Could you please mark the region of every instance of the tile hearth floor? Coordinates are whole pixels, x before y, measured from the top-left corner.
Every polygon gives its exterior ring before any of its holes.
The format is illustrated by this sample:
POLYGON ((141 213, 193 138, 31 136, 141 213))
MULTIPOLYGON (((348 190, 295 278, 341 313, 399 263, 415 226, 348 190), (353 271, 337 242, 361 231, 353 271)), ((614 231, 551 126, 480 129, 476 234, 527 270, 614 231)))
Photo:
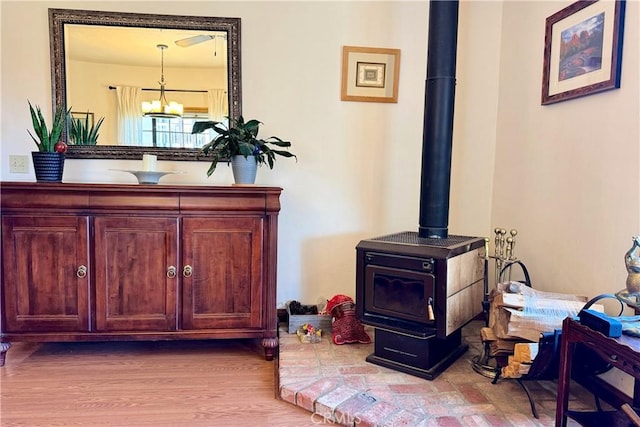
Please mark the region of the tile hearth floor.
MULTIPOLYGON (((279 372, 279 395, 284 400, 334 422, 338 425, 364 427, 373 426, 396 427, 400 426, 441 427, 474 426, 553 426, 555 421, 556 381, 527 381, 527 385, 533 396, 540 418, 534 419, 525 392, 515 380, 503 380, 491 385, 491 380, 475 372, 470 360, 481 352, 482 344, 478 333, 484 322, 474 321, 462 329, 463 338, 469 345, 469 350, 434 380, 427 380, 366 362, 365 357, 373 352, 373 344, 333 345, 329 335, 324 335, 320 344, 302 344, 296 335, 287 333, 286 328, 280 330, 279 372)), ((571 385, 570 409, 593 409, 594 397, 573 381, 571 385)), ((373 330, 367 329, 368 334, 373 338, 373 330)), ((578 425, 569 420, 569 425, 578 425)))

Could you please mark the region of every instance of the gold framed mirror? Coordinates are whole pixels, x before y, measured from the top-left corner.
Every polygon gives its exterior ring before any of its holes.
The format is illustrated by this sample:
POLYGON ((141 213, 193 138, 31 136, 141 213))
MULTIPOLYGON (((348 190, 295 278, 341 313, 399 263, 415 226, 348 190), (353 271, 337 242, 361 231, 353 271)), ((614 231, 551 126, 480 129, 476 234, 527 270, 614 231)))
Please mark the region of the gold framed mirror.
POLYGON ((75 118, 84 113, 97 120, 101 117, 105 118, 100 128, 97 145, 68 145, 67 158, 140 159, 143 153, 155 154, 160 160, 200 160, 198 143, 190 133, 188 126, 194 120, 221 119, 223 114, 235 119, 241 115, 241 69, 240 18, 228 18, 112 12, 68 9, 49 9, 50 50, 52 65, 52 91, 54 108, 62 106, 72 109, 75 118), (166 98, 175 101, 184 109, 180 117, 144 115, 140 104, 139 116, 133 119, 133 102, 161 100, 161 88, 166 98), (135 120, 135 125, 130 125, 124 120, 135 120), (129 90, 136 94, 125 98, 129 90), (129 114, 123 119, 123 110, 129 114), (130 107, 121 107, 128 102, 130 107))

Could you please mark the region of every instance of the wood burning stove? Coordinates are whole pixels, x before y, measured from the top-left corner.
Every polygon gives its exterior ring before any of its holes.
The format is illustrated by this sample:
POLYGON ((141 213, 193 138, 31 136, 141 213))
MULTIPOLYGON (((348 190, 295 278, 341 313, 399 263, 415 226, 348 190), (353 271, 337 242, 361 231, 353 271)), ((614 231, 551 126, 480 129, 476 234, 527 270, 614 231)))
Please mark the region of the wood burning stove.
POLYGON ((375 352, 367 357, 368 361, 422 377, 432 379, 468 349, 461 341, 461 327, 482 311, 482 302, 484 295, 484 238, 448 235, 448 221, 455 85, 456 54, 458 19, 458 0, 446 1, 431 0, 430 4, 422 162, 419 222, 418 232, 404 232, 361 241, 357 246, 356 300, 357 316, 361 322, 375 327, 375 352))
POLYGON ((432 379, 467 350, 467 346, 462 344, 460 328, 479 313, 484 292, 484 239, 464 236, 450 236, 445 239, 420 238, 416 232, 403 232, 361 241, 357 246, 356 286, 357 316, 361 322, 375 327, 375 352, 366 359, 371 362, 425 378, 432 379))

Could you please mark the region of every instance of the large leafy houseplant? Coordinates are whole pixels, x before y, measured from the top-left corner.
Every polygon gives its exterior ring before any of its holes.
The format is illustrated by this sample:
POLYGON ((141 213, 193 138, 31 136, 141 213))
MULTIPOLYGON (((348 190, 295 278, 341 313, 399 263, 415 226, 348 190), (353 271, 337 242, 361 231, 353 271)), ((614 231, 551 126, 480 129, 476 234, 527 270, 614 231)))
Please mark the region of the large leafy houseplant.
POLYGON ((266 164, 272 169, 277 155, 285 157, 297 157, 287 150, 281 150, 270 146, 285 148, 291 147, 291 143, 274 136, 264 139, 258 139, 259 126, 263 123, 254 119, 246 121, 241 115, 236 119, 228 118, 229 124, 215 121, 202 121, 194 123, 192 134, 203 132, 208 129, 212 129, 217 135, 200 149, 204 155, 212 155, 211 165, 207 172, 207 176, 211 176, 215 170, 219 161, 229 161, 233 156, 255 157, 257 165, 266 164))
POLYGON ((104 117, 102 117, 95 123, 90 123, 89 118, 89 113, 87 113, 84 119, 69 117, 68 123, 69 121, 68 134, 70 143, 77 145, 97 145, 98 134, 100 127, 104 121, 104 117))
POLYGON ((39 106, 34 107, 28 101, 32 121, 33 129, 35 136, 28 130, 27 131, 36 144, 39 152, 64 152, 67 146, 62 142, 58 144, 62 135, 66 121, 70 111, 63 108, 56 109, 50 132, 47 126, 46 121, 39 106))

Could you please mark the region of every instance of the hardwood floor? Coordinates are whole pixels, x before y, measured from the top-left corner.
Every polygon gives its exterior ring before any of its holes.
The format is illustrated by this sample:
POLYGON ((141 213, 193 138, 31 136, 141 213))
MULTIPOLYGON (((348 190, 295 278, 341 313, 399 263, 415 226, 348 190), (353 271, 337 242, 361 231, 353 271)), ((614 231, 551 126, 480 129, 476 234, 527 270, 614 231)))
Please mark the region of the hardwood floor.
POLYGON ((299 427, 325 425, 326 422, 297 407, 276 398, 277 362, 264 361, 262 350, 255 342, 246 340, 219 340, 212 341, 115 342, 107 343, 56 343, 40 344, 14 343, 8 353, 5 366, 0 369, 0 423, 3 427, 16 426, 263 426, 299 427))

